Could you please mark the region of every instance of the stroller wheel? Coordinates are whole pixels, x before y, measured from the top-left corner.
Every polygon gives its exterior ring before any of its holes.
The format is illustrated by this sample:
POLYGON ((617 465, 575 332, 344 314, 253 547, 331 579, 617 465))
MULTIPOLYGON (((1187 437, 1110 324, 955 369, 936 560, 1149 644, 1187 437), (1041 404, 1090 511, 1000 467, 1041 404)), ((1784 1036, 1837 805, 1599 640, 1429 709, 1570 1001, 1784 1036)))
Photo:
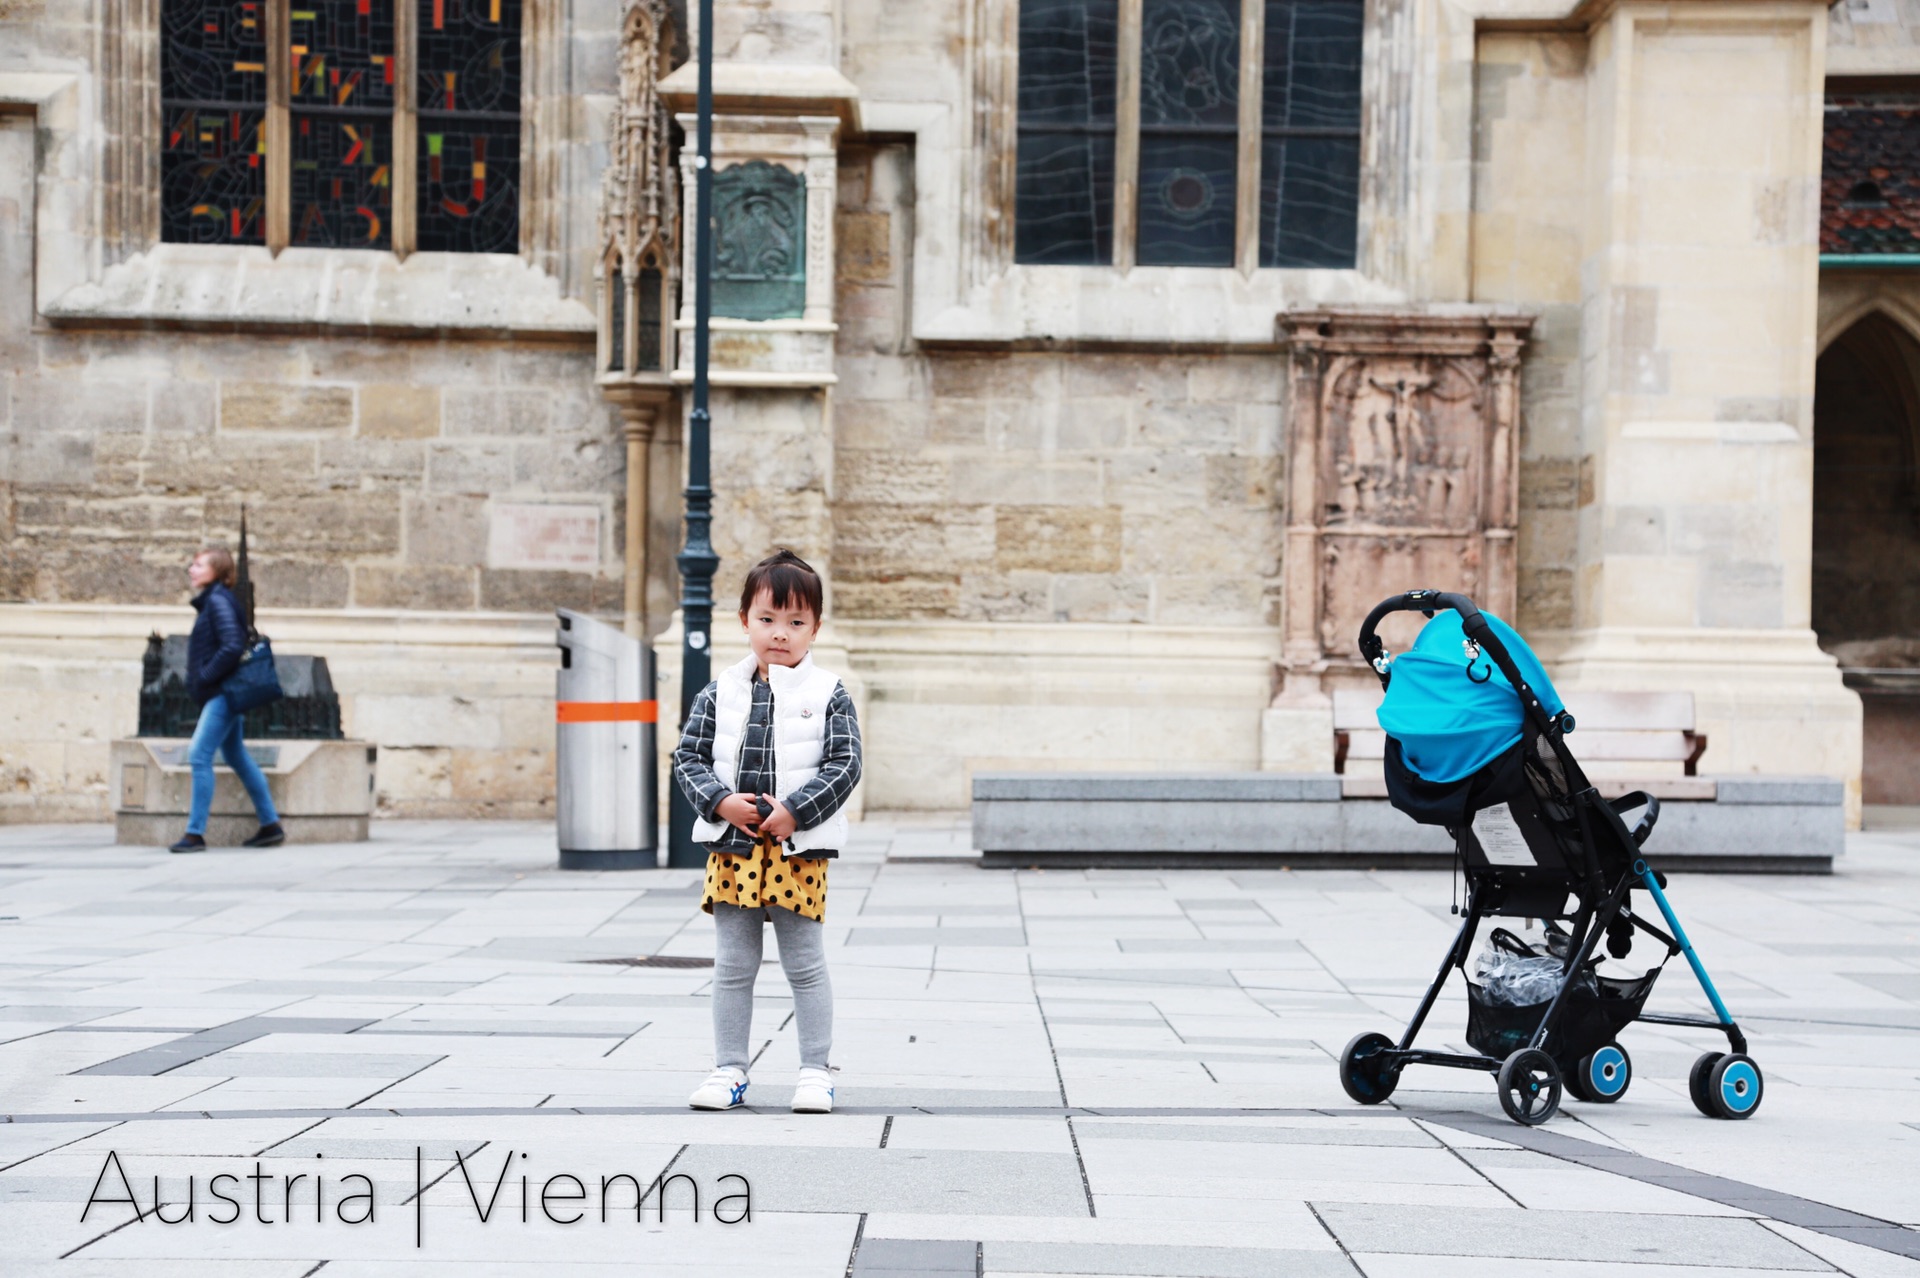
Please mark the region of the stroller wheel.
POLYGON ((1544 1123, 1557 1112, 1562 1097, 1563 1079, 1558 1067, 1547 1052, 1533 1048, 1522 1048, 1506 1058, 1500 1068, 1497 1078, 1501 1106, 1511 1119, 1524 1125, 1533 1126, 1544 1123))
POLYGON ((1714 1068, 1726 1054, 1718 1052, 1707 1052, 1698 1057, 1689 1072, 1689 1094, 1696 1108, 1704 1115, 1710 1117, 1720 1117, 1719 1113, 1713 1106, 1709 1096, 1709 1079, 1714 1068))
POLYGON ((1568 1088, 1580 1099, 1596 1103, 1612 1103, 1624 1095, 1631 1081, 1632 1068, 1629 1056, 1617 1043, 1611 1043, 1580 1059, 1573 1076, 1567 1080, 1568 1088))
POLYGON ((1385 1054, 1396 1046, 1391 1039, 1378 1031, 1359 1034, 1347 1044, 1340 1059, 1340 1077, 1344 1089, 1351 1099, 1361 1104, 1376 1104, 1387 1100, 1396 1088, 1401 1068, 1385 1054))
POLYGON ((1762 1099, 1764 1087, 1760 1069, 1749 1057, 1739 1054, 1724 1055, 1713 1067, 1708 1078, 1707 1093, 1715 1117, 1729 1119, 1744 1119, 1750 1117, 1758 1108, 1762 1099))

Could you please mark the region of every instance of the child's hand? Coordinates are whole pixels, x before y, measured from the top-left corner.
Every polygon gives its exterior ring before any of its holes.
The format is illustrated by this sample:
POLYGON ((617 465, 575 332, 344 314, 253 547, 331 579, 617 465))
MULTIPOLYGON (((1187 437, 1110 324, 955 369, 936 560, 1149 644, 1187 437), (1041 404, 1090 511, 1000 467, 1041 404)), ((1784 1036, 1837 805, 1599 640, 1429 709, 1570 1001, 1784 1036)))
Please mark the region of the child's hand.
POLYGON ((772 814, 760 822, 759 832, 783 843, 796 831, 796 816, 783 802, 771 795, 763 794, 760 798, 772 806, 772 814))
POLYGON ((735 793, 722 800, 716 810, 716 816, 751 836, 757 836, 760 832, 760 817, 753 797, 740 793, 735 793))

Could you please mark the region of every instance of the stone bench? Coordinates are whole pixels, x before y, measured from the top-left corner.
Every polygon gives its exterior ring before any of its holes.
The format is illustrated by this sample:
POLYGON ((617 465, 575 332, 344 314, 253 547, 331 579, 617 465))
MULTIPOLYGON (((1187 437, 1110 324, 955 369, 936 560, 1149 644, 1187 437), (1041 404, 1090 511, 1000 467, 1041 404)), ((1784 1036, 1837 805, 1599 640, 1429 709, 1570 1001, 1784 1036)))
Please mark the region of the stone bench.
MULTIPOLYGON (((1382 799, 1347 796, 1339 774, 1225 773, 976 773, 972 783, 973 840, 987 867, 1266 868, 1444 868, 1452 863, 1452 840, 1439 828, 1418 825, 1382 799)), ((1829 873, 1844 844, 1844 787, 1837 779, 1751 776, 1705 778, 1713 787, 1710 799, 1666 799, 1647 853, 1661 868, 1753 872, 1829 873)))
MULTIPOLYGON (((1707 736, 1695 730, 1694 698, 1687 692, 1585 692, 1570 694, 1565 702, 1577 725, 1566 743, 1598 789, 1610 798, 1641 789, 1661 800, 1714 800, 1717 782, 1696 774, 1697 763, 1708 745, 1707 736)), ((1378 688, 1333 692, 1334 771, 1342 776, 1342 794, 1349 798, 1385 798, 1386 792, 1383 770, 1386 735, 1378 726, 1377 712, 1385 694, 1378 688)))

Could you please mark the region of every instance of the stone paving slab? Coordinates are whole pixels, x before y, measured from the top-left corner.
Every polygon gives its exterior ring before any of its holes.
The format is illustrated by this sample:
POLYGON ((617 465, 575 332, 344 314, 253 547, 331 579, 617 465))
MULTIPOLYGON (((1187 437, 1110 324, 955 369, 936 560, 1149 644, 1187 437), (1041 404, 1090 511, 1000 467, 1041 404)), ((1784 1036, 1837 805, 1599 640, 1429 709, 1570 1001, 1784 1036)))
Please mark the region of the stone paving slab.
MULTIPOLYGON (((1684 1076, 1704 1037, 1673 1027, 1631 1026, 1634 1086, 1615 1106, 1574 1103, 1537 1131, 1507 1123, 1484 1076, 1411 1069, 1388 1106, 1356 1108, 1339 1088, 1332 1062, 1352 1034, 1404 1022, 1451 935, 1444 872, 982 871, 959 818, 864 823, 837 872, 827 934, 836 999, 837 1113, 799 1117, 784 1110, 798 1057, 778 963, 762 966, 749 1108, 722 1116, 688 1112, 683 1099, 710 1064, 709 971, 595 963, 656 954, 712 957, 693 871, 559 874, 549 826, 506 823, 377 823, 372 843, 178 856, 114 847, 103 827, 0 828, 0 971, 0 1273, 14 1274, 403 1275, 582 1272, 887 1278, 891 1275, 1363 1275, 1367 1278, 1710 1278, 1797 1271, 1920 1277, 1920 832, 1856 835, 1833 879, 1674 875, 1673 900, 1768 1072, 1764 1109, 1749 1123, 1713 1123, 1692 1111, 1684 1076), (363 1225, 336 1218, 356 1174, 374 1189, 378 1213, 363 1225), (151 1212, 155 1176, 171 1219, 193 1179, 195 1220, 163 1225, 151 1212), (101 1198, 112 1155, 144 1212, 101 1198), (715 1201, 750 1185, 752 1220, 721 1224, 715 1201), (240 1223, 214 1224, 213 1177, 246 1206, 240 1223), (663 1212, 655 1178, 674 1175, 663 1212)), ((1439 1000, 1422 1043, 1460 1048, 1465 1004, 1457 984, 1439 1000)), ((1660 1011, 1705 1010, 1685 968, 1669 967, 1653 997, 1660 1011)))

